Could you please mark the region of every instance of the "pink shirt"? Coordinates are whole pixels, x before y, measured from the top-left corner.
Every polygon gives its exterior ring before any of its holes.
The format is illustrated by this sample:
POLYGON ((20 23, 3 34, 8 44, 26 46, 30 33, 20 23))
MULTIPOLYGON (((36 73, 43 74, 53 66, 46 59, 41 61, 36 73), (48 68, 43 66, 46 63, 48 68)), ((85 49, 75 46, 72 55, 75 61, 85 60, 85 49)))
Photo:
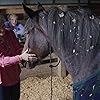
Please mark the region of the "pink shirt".
POLYGON ((22 48, 16 38, 13 32, 9 30, 10 31, 6 30, 5 32, 7 33, 2 37, 0 37, 0 83, 5 86, 10 86, 16 84, 19 80, 19 78, 21 70, 19 64, 18 64, 21 60, 19 57, 20 52, 21 54, 22 48))

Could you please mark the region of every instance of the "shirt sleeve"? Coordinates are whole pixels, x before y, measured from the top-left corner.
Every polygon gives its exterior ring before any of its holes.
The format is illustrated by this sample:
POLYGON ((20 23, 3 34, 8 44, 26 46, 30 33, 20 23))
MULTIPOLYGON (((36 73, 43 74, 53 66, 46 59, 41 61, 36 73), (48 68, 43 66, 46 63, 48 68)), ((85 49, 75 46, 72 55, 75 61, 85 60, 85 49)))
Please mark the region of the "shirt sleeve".
POLYGON ((19 26, 15 26, 17 27, 17 31, 16 28, 14 31, 16 35, 20 34, 22 36, 24 36, 25 31, 24 33, 25 30, 23 25, 21 24, 17 25, 19 26))
POLYGON ((0 66, 3 67, 14 64, 16 64, 20 63, 22 59, 18 56, 20 55, 10 57, 9 56, 5 57, 4 56, 0 57, 0 66))
POLYGON ((7 22, 4 22, 4 27, 6 28, 10 28, 9 23, 9 21, 5 21, 7 22))

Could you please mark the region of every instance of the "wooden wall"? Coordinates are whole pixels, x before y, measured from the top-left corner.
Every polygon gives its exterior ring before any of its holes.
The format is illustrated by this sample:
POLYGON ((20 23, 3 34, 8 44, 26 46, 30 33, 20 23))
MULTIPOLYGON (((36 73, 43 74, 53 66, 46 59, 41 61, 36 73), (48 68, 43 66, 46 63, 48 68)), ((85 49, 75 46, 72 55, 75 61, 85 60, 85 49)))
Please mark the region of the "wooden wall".
MULTIPOLYGON (((53 6, 57 6, 61 8, 63 10, 64 10, 70 7, 78 6, 78 2, 80 1, 80 5, 82 6, 86 6, 90 7, 93 11, 95 13, 99 16, 100 16, 100 0, 50 0, 52 1, 48 0, 47 1, 45 0, 41 0, 39 1, 43 3, 44 2, 43 6, 46 8, 53 6), (51 3, 54 2, 54 4, 51 3)), ((23 20, 27 17, 25 17, 26 15, 21 4, 21 1, 19 5, 18 4, 14 5, 16 4, 12 5, 8 5, 11 3, 9 2, 9 4, 5 3, 7 4, 3 6, 2 4, 1 6, 2 2, 0 5, 0 13, 5 14, 9 14, 13 13, 18 14, 19 18, 19 19, 23 20)), ((28 8, 29 7, 34 10, 38 9, 37 8, 37 5, 35 4, 29 4, 29 3, 33 3, 35 2, 36 3, 37 0, 34 0, 35 1, 33 2, 33 0, 24 0, 24 1, 28 3, 28 4, 28 8)), ((3 0, 0 0, 0 3, 2 1, 3 3, 3 0)), ((12 1, 10 0, 5 0, 7 1, 12 1)), ((15 1, 17 0, 13 0, 15 1)))

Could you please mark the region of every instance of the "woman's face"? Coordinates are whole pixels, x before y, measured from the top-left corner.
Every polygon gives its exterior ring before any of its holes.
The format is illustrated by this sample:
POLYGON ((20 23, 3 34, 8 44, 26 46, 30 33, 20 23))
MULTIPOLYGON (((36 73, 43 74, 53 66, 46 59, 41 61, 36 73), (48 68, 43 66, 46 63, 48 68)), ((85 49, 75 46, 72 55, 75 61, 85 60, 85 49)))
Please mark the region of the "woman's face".
POLYGON ((10 21, 12 25, 12 26, 16 26, 17 22, 17 17, 12 16, 10 17, 10 21))

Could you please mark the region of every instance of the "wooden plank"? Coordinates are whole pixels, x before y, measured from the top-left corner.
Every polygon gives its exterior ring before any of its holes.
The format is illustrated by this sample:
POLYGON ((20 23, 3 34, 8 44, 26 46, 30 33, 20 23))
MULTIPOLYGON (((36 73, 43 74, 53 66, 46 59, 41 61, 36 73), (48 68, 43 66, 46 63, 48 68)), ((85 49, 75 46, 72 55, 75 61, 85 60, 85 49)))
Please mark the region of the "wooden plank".
POLYGON ((57 67, 57 75, 60 77, 64 77, 62 78, 66 77, 66 70, 64 65, 60 60, 58 57, 58 61, 60 61, 59 65, 57 67))
MULTIPOLYGON (((25 13, 22 6, 0 6, 0 12, 3 13, 5 12, 6 14, 13 13, 17 14, 21 13, 25 13)), ((36 10, 36 6, 29 6, 31 9, 36 10)))
MULTIPOLYGON (((9 14, 10 13, 21 14, 19 13, 24 14, 25 13, 23 9, 22 5, 18 5, 20 6, 0 6, 0 12, 3 13, 9 14)), ((59 4, 61 5, 56 4, 54 5, 43 5, 44 8, 47 9, 50 7, 55 6, 59 7, 63 10, 64 10, 68 7, 66 6, 79 6, 76 4, 59 4)), ((37 9, 37 5, 27 5, 27 6, 35 11, 37 9)))
MULTIPOLYGON (((50 63, 50 59, 48 59, 41 61, 40 64, 45 64, 50 63)), ((51 61, 51 63, 59 61, 58 60, 58 58, 52 58, 51 61)))

